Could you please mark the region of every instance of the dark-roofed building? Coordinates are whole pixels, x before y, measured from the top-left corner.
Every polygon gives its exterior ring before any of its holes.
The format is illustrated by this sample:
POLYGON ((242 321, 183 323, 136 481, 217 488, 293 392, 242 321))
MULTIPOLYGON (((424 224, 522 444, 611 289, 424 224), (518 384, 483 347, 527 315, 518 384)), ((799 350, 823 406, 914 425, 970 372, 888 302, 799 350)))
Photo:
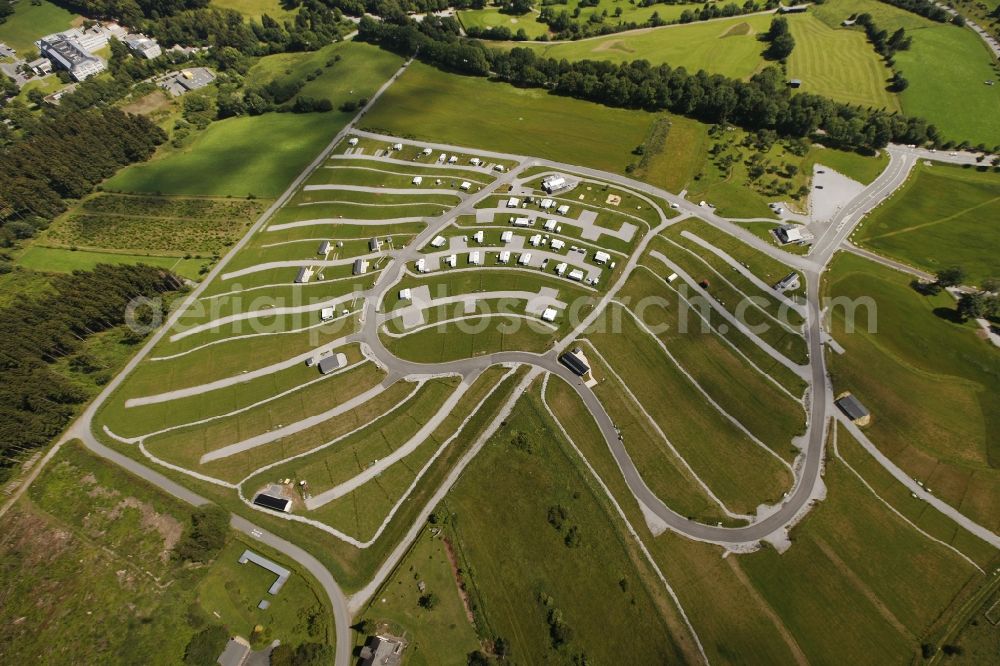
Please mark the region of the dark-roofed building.
POLYGON ((317 254, 322 255, 326 255, 330 251, 331 245, 330 241, 323 240, 319 245, 317 250, 317 254))
POLYGON ((291 508, 291 500, 284 498, 278 497, 264 493, 260 493, 254 498, 253 502, 255 505, 275 511, 289 513, 291 508))
POLYGON ((856 424, 860 426, 865 426, 870 422, 871 416, 869 411, 852 395, 849 393, 840 397, 835 402, 838 408, 856 424))
POLYGON ((369 248, 370 252, 379 252, 381 249, 381 241, 376 237, 370 239, 369 244, 369 248))
POLYGON ((790 79, 788 82, 788 86, 792 88, 800 88, 803 82, 799 79, 790 79))
POLYGON ((800 288, 801 282, 800 277, 798 273, 792 272, 776 283, 773 287, 776 291, 783 292, 800 288))
POLYGON ((341 353, 334 355, 323 358, 318 364, 318 367, 321 374, 328 374, 344 366, 341 353))
POLYGON ((88 52, 77 40, 60 33, 42 38, 36 43, 42 55, 67 70, 75 81, 81 81, 104 70, 105 66, 104 61, 88 52))
POLYGON ((366 273, 368 269, 369 263, 367 260, 361 259, 356 259, 354 262, 352 271, 354 275, 361 275, 366 273))
POLYGON ((566 352, 559 357, 559 361, 568 368, 575 374, 579 376, 583 376, 590 372, 590 368, 582 356, 582 352, 577 348, 570 352, 566 352))

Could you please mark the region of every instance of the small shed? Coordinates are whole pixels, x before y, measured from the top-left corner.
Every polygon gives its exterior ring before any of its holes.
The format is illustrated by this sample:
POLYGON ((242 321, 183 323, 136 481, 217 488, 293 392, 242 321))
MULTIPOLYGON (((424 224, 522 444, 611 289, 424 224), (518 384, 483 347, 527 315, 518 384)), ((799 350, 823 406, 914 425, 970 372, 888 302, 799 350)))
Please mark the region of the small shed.
POLYGON ((853 422, 860 426, 865 426, 869 424, 871 419, 870 412, 851 393, 846 393, 835 401, 836 406, 853 422))
POLYGON ((800 88, 803 82, 799 79, 795 78, 789 80, 787 85, 791 88, 800 88))

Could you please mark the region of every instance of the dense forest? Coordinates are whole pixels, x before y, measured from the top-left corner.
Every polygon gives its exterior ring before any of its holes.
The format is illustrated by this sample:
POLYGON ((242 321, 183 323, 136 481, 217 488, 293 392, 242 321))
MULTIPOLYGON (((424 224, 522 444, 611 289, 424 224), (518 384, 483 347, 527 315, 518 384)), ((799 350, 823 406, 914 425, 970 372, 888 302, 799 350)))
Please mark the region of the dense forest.
POLYGON ((0 310, 0 370, 4 378, 0 386, 0 471, 12 463, 14 456, 47 443, 63 429, 87 396, 65 377, 52 369, 51 363, 67 356, 86 372, 88 368, 87 357, 77 354, 87 337, 123 324, 127 305, 135 296, 153 297, 181 286, 177 277, 161 269, 141 265, 125 266, 101 265, 90 271, 52 277, 50 293, 32 298, 23 296, 12 305, 0 310))
POLYGON ((420 23, 409 20, 396 24, 364 17, 359 24, 359 38, 406 55, 415 55, 421 60, 446 70, 477 76, 487 76, 522 87, 547 88, 558 94, 618 107, 668 111, 709 123, 734 124, 750 130, 771 129, 786 137, 804 137, 822 132, 824 143, 848 149, 871 149, 885 147, 889 142, 922 143, 939 139, 936 128, 922 119, 834 102, 824 97, 805 93, 791 94, 782 71, 770 66, 745 82, 700 71, 691 75, 686 70, 639 60, 621 64, 587 60, 572 62, 541 57, 528 48, 514 48, 508 51, 489 48, 479 41, 460 38, 457 23, 449 18, 428 17, 420 23))
POLYGON ((64 199, 80 197, 90 192, 95 184, 115 173, 122 166, 150 158, 155 148, 167 138, 164 131, 144 117, 127 114, 115 108, 80 109, 68 107, 52 109, 41 119, 25 130, 24 135, 0 149, 0 162, 5 166, 0 172, 0 222, 5 233, 20 237, 32 236, 35 227, 41 226, 65 209, 64 199))

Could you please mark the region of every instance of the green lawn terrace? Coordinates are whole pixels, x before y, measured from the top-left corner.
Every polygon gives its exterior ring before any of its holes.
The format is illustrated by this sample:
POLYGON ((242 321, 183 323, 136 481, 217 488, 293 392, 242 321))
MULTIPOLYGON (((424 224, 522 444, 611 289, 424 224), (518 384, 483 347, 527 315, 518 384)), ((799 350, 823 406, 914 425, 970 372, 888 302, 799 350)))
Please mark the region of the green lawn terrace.
POLYGON ((344 162, 351 164, 379 160, 388 165, 419 169, 426 168, 434 169, 433 173, 451 172, 455 173, 472 172, 480 181, 485 176, 502 172, 514 167, 517 163, 512 160, 474 151, 436 148, 409 137, 392 138, 388 140, 365 133, 359 133, 340 141, 330 155, 328 166, 335 166, 344 162))

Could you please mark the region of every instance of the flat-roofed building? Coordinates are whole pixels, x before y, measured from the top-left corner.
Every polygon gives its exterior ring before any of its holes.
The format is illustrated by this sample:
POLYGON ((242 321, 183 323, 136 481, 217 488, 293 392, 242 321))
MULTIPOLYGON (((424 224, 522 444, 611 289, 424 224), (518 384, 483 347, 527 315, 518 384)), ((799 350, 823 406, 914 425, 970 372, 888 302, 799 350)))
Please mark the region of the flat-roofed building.
POLYGON ((554 322, 557 312, 554 308, 545 308, 540 317, 545 321, 550 322, 554 322))
POLYGON ((563 262, 556 265, 554 270, 557 275, 562 276, 566 273, 568 267, 568 263, 563 262))
POLYGON ((483 243, 484 241, 484 231, 480 230, 473 234, 473 240, 478 243, 483 243))
POLYGON ((557 251, 562 250, 565 246, 565 242, 562 240, 557 238, 553 238, 550 242, 551 249, 557 251))
POLYGON ((521 228, 530 226, 531 222, 530 218, 526 217, 518 217, 514 219, 513 224, 516 227, 521 227, 521 228))
POLYGON ((380 238, 374 237, 369 240, 369 251, 373 253, 381 251, 381 243, 380 238))
POLYGON ((446 238, 443 236, 437 234, 431 242, 431 247, 438 248, 443 247, 446 243, 446 238))
POLYGON ((480 253, 477 251, 473 251, 469 253, 469 264, 474 265, 481 265, 480 257, 480 253))
POLYGON ((366 273, 370 263, 366 260, 358 258, 354 261, 352 269, 352 275, 362 275, 366 273))
POLYGON ((265 493, 260 493, 253 499, 253 504, 278 512, 290 513, 292 503, 289 499, 265 493))
POLYGON ((130 50, 139 55, 147 59, 154 59, 162 54, 162 50, 160 46, 156 41, 141 34, 128 36, 125 41, 130 50))
POLYGON ((557 209, 557 213, 560 215, 566 215, 569 213, 570 209, 569 205, 564 204, 560 205, 557 209))
POLYGON ((542 181, 542 186, 545 191, 551 194, 567 186, 567 182, 565 178, 561 176, 550 176, 542 181))
POLYGON ((449 267, 453 268, 457 266, 457 254, 451 254, 445 258, 445 262, 449 267))
POLYGON ((320 374, 328 374, 337 370, 344 366, 344 360, 346 357, 342 354, 337 354, 325 357, 319 361, 318 366, 320 374))
POLYGON ((575 269, 570 271, 568 275, 569 279, 576 281, 582 281, 584 277, 584 272, 579 269, 575 269))
POLYGON ((69 72, 72 78, 78 81, 82 81, 105 70, 105 64, 102 59, 91 54, 79 41, 64 34, 55 34, 43 38, 37 42, 39 48, 42 55, 69 72))
POLYGON ((605 264, 611 259, 610 255, 606 252, 598 250, 600 251, 596 251, 593 258, 595 263, 601 264, 605 264))
POLYGON ((426 260, 423 258, 419 258, 415 263, 416 270, 420 273, 424 273, 428 272, 426 265, 426 260))
POLYGON ((331 242, 324 240, 319 245, 317 249, 317 254, 325 256, 331 249, 331 242))
POLYGON ((460 190, 465 191, 469 191, 471 188, 471 182, 467 181, 462 181, 460 185, 460 190))
POLYGON ((509 262, 511 253, 508 251, 501 251, 498 255, 498 259, 499 263, 503 264, 507 264, 509 262))
POLYGON ((529 265, 531 258, 531 253, 527 252, 521 254, 518 259, 518 264, 524 266, 529 265))
POLYGON ((515 197, 510 197, 506 204, 508 208, 518 208, 520 205, 520 199, 515 197))
POLYGON ((513 238, 513 232, 508 230, 501 233, 501 242, 506 244, 511 242, 513 238))
POLYGON ((544 222, 543 229, 547 231, 551 232, 556 230, 557 223, 556 220, 549 219, 544 222))
POLYGON ((412 299, 412 293, 410 288, 406 288, 399 290, 398 295, 399 299, 408 301, 412 299))
POLYGON ((575 374, 582 377, 590 372, 590 367, 580 348, 576 348, 571 351, 563 354, 559 357, 559 361, 575 374))

